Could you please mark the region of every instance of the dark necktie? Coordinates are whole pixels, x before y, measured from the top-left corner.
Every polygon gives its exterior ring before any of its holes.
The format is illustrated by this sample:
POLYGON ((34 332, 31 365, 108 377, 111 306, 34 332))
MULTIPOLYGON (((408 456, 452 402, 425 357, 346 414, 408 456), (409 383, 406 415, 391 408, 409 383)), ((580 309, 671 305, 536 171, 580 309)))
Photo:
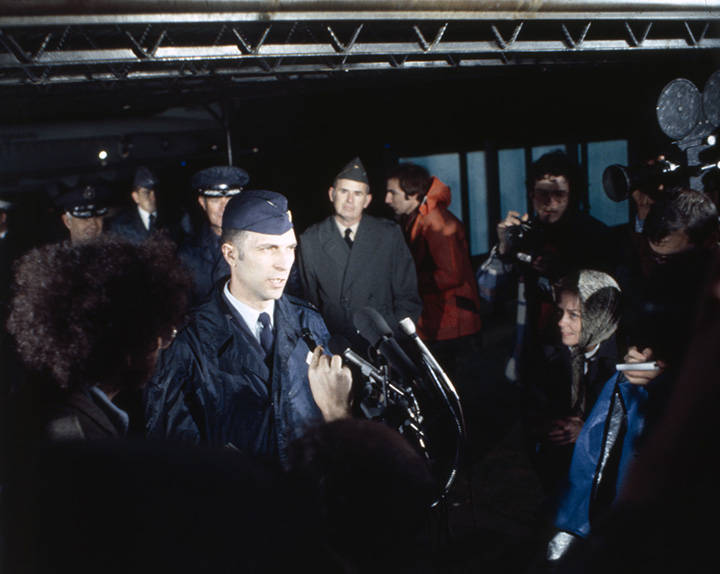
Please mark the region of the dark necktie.
POLYGON ((151 213, 149 217, 148 227, 148 231, 151 232, 155 230, 157 216, 153 213, 151 213))
POLYGON ((344 239, 347 244, 349 248, 352 248, 353 242, 352 237, 351 239, 352 229, 350 228, 346 228, 344 234, 344 239))
POLYGON ((262 312, 258 318, 258 322, 262 325, 262 329, 260 333, 260 339, 261 345, 267 356, 270 354, 273 346, 274 339, 272 327, 268 313, 262 312))

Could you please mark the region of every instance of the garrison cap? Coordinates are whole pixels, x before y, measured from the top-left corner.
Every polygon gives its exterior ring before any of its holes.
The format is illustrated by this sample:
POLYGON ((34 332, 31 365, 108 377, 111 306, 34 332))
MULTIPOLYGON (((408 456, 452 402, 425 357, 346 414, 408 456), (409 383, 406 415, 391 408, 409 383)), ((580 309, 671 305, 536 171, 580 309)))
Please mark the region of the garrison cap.
POLYGON ((200 195, 211 197, 220 197, 233 196, 240 193, 249 181, 249 176, 247 172, 241 168, 232 166, 216 166, 201 170, 194 175, 191 180, 191 188, 200 195))
POLYGON ((106 187, 96 184, 81 184, 58 196, 55 200, 56 205, 64 212, 68 213, 74 217, 83 218, 87 218, 106 215, 107 211, 107 203, 110 197, 110 191, 106 187))
POLYGON ((249 190, 229 200, 224 210, 222 225, 223 230, 244 230, 273 235, 281 235, 291 229, 293 225, 286 197, 276 192, 261 190, 249 190))
POLYGON ((366 171, 359 157, 356 157, 348 163, 340 172, 336 177, 336 180, 345 179, 364 183, 369 185, 369 182, 366 171))
POLYGON ((134 176, 133 185, 133 189, 145 188, 149 190, 152 190, 156 188, 158 181, 154 174, 146 167, 141 166, 137 168, 134 176))

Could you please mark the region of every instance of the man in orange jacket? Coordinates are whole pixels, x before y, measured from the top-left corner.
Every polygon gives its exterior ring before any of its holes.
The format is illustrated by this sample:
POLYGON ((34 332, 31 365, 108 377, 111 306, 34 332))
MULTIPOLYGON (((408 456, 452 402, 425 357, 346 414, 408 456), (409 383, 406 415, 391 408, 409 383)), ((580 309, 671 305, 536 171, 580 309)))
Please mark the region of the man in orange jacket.
POLYGON ((419 290, 424 307, 417 328, 419 336, 430 344, 440 363, 454 374, 455 365, 464 354, 477 348, 481 326, 480 303, 463 225, 448 209, 451 199, 450 188, 419 165, 407 163, 396 167, 387 178, 385 203, 393 210, 402 227, 416 266, 419 290))

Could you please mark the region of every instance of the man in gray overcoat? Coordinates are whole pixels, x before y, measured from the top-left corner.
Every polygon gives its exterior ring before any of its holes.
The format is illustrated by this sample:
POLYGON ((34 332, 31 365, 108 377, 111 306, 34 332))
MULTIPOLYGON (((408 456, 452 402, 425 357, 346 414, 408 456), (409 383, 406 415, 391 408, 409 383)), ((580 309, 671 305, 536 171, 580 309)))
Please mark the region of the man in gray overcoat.
POLYGON ((371 201, 368 177, 359 158, 354 158, 336 177, 328 192, 335 213, 307 229, 300 238, 299 271, 305 297, 318 307, 331 334, 339 334, 356 343, 367 344, 358 339, 352 322, 353 312, 367 306, 377 309, 394 331, 399 332, 398 321, 409 316, 415 323, 421 313, 422 305, 418 292, 415 266, 399 226, 391 221, 373 217, 363 213, 371 201))

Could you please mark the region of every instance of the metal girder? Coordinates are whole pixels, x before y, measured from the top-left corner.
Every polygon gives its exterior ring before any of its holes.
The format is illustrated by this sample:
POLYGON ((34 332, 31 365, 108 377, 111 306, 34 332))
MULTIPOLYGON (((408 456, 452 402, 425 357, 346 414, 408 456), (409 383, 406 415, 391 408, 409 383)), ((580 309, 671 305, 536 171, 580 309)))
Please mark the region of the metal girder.
POLYGON ((674 52, 689 55, 720 49, 720 33, 716 17, 720 12, 720 1, 576 1, 525 2, 519 0, 446 2, 413 1, 377 2, 229 1, 83 2, 83 8, 96 8, 93 14, 75 12, 69 2, 34 2, 28 11, 26 2, 7 1, 0 11, 0 86, 91 84, 170 79, 179 81, 215 76, 239 82, 356 71, 528 64, 592 63, 659 56, 674 52), (119 9, 108 14, 109 4, 119 9), (335 12, 322 11, 332 5, 335 12), (404 4, 415 8, 402 11, 404 4), (358 11, 347 10, 353 4, 358 11))

